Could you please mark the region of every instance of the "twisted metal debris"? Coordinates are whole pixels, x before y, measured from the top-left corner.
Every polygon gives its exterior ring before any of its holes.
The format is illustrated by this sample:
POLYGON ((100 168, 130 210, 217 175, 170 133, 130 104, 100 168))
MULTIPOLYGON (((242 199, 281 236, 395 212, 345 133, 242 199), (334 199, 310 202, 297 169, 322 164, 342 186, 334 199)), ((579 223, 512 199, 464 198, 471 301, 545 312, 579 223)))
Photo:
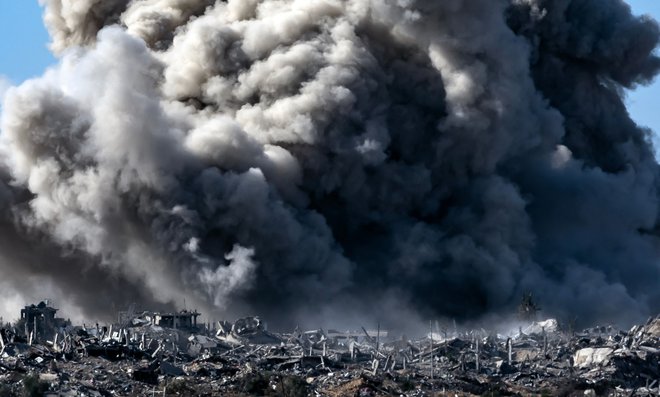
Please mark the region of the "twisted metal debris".
POLYGON ((27 387, 41 387, 44 395, 63 396, 169 395, 230 396, 266 395, 281 396, 415 396, 454 395, 565 395, 644 396, 660 394, 660 315, 625 332, 610 326, 592 328, 576 333, 565 329, 554 319, 531 323, 509 334, 497 334, 484 329, 464 331, 437 329, 420 338, 411 339, 379 330, 342 332, 323 329, 282 333, 269 332, 260 318, 252 317, 183 329, 165 328, 154 324, 152 315, 141 315, 124 325, 102 326, 66 326, 55 331, 53 340, 43 340, 31 333, 25 335, 15 326, 6 324, 0 334, 0 392, 18 393, 27 387))

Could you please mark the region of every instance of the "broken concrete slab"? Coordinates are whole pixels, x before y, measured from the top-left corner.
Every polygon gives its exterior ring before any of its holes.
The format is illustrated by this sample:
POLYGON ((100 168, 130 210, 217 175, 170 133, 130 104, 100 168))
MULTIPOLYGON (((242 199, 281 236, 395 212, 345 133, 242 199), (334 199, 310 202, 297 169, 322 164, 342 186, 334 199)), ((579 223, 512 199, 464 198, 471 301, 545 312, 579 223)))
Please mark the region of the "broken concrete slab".
POLYGON ((299 390, 320 395, 343 395, 333 393, 359 386, 358 392, 388 395, 421 396, 443 389, 454 394, 478 395, 483 394, 535 395, 573 388, 579 394, 590 388, 602 396, 607 391, 634 396, 653 387, 653 380, 660 379, 660 349, 656 344, 653 320, 626 333, 609 327, 597 327, 573 334, 554 329, 553 323, 537 322, 522 328, 529 330, 543 323, 540 335, 533 332, 502 340, 484 329, 455 332, 450 336, 431 340, 427 329, 421 330, 418 339, 387 335, 382 331, 341 332, 318 329, 307 331, 297 329, 290 333, 273 333, 266 331, 261 321, 254 317, 242 319, 234 323, 223 321, 215 329, 207 328, 193 333, 150 325, 125 327, 120 324, 105 327, 69 328, 47 342, 36 341, 31 346, 17 341, 17 335, 5 338, 5 351, 0 358, 0 386, 13 384, 31 373, 43 375, 53 395, 149 395, 155 391, 179 387, 206 395, 263 394, 273 386, 281 388, 284 382, 305 386, 299 390), (264 336, 278 343, 264 343, 260 338, 264 336), (235 338, 235 344, 225 343, 225 338, 235 338))
POLYGON ((602 348, 587 348, 581 349, 576 352, 574 356, 574 365, 580 368, 584 368, 605 363, 610 357, 614 351, 614 348, 604 347, 602 348))

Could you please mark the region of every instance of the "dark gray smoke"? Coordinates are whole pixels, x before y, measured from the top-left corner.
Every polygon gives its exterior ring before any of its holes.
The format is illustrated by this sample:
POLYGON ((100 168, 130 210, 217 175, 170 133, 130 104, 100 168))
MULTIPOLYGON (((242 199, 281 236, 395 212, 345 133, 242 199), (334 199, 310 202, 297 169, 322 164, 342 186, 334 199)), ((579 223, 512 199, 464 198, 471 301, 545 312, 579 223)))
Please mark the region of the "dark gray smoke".
POLYGON ((621 0, 227 0, 80 0, 42 0, 55 52, 61 55, 61 64, 35 80, 9 90, 4 101, 0 150, 1 284, 26 298, 47 292, 85 315, 102 317, 129 304, 195 306, 214 316, 259 313, 278 323, 365 315, 386 322, 409 317, 450 316, 461 320, 511 310, 524 291, 533 291, 548 314, 579 316, 579 321, 634 321, 660 309, 659 174, 648 131, 631 121, 623 101, 624 90, 650 81, 660 68, 660 59, 653 53, 660 37, 656 21, 635 17, 621 0))

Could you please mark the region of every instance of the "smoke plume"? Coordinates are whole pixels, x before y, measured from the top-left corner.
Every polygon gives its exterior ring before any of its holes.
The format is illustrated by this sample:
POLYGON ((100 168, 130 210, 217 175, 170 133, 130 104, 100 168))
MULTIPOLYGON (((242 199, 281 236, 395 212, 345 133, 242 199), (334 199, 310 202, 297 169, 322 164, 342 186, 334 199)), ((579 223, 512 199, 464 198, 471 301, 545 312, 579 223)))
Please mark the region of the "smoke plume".
POLYGON ((40 77, 9 90, 4 100, 0 141, 0 283, 25 297, 47 292, 85 316, 105 317, 135 301, 142 307, 194 306, 213 316, 258 313, 279 324, 361 316, 391 322, 410 317, 448 316, 461 320, 510 311, 524 291, 532 291, 548 313, 591 321, 633 322, 660 309, 659 217, 660 175, 651 144, 651 132, 631 121, 624 103, 624 90, 650 82, 660 68, 655 50, 660 34, 656 21, 634 15, 621 0, 111 0, 43 0, 46 22, 61 63, 40 77))

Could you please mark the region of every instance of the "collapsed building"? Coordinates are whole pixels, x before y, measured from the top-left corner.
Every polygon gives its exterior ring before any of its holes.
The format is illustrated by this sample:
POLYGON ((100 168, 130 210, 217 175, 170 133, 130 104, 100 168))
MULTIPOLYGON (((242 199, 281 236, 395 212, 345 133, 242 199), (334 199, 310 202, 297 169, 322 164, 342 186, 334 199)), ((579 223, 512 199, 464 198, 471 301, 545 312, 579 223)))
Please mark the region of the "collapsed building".
POLYGON ((159 313, 155 315, 154 320, 154 324, 162 327, 180 329, 196 329, 198 325, 197 324, 197 318, 201 314, 195 311, 191 312, 185 311, 170 313, 159 313))
POLYGON ((118 323, 125 325, 133 325, 133 326, 149 324, 166 328, 180 329, 184 330, 193 331, 198 329, 198 318, 201 314, 195 310, 191 311, 183 310, 176 312, 152 312, 146 311, 136 314, 130 310, 123 312, 119 312, 118 317, 118 323))
POLYGON ((445 393, 460 395, 487 395, 646 396, 660 393, 660 315, 625 332, 609 325, 575 332, 554 319, 516 324, 504 333, 486 329, 443 329, 436 325, 416 338, 408 338, 382 329, 349 331, 314 329, 278 333, 269 331, 259 316, 188 327, 201 314, 196 311, 178 313, 171 322, 167 313, 144 312, 132 315, 128 322, 92 327, 67 325, 58 329, 51 340, 24 338, 19 324, 36 312, 29 306, 25 318, 0 333, 0 392, 17 393, 29 375, 40 380, 45 396, 93 395, 193 395, 382 396, 429 396, 445 393))
POLYGON ((45 340, 53 338, 57 331, 69 325, 71 321, 56 317, 57 309, 50 306, 48 300, 44 300, 39 303, 25 306, 20 312, 20 318, 16 325, 17 328, 23 330, 26 337, 35 340, 45 340))

